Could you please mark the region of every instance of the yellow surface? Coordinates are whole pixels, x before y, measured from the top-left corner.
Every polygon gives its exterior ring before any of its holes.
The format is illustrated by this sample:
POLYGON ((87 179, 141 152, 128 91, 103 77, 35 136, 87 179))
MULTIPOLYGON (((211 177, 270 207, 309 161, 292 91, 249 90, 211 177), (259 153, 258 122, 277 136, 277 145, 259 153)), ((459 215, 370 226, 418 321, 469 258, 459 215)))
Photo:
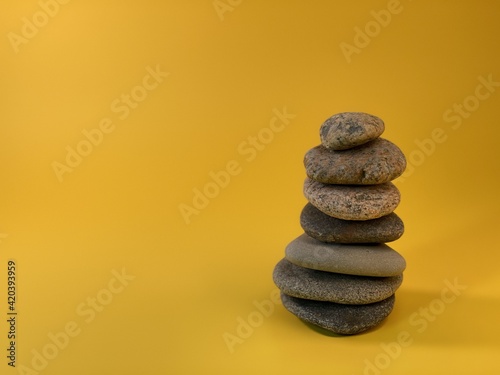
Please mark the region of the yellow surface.
POLYGON ((499 3, 495 1, 214 1, 5 1, 1 5, 0 177, 0 270, 2 374, 498 374, 500 290, 498 235, 498 157, 500 86, 499 3), (319 143, 319 126, 328 116, 341 111, 363 111, 380 116, 387 123, 384 136, 400 146, 410 162, 407 174, 396 182, 403 199, 396 212, 405 220, 406 234, 392 246, 405 256, 408 265, 393 314, 377 330, 353 337, 331 337, 312 330, 276 303, 271 274, 287 243, 302 233, 298 218, 303 205, 302 186, 305 174, 301 159, 307 150, 319 143), (14 259, 17 266, 16 369, 7 365, 7 259, 14 259))

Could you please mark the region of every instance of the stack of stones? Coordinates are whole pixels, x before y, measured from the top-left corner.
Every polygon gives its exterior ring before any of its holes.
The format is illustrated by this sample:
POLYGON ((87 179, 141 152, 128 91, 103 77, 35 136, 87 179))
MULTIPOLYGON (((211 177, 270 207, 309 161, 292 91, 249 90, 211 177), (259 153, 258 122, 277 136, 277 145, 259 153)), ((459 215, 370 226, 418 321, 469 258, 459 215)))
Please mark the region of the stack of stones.
POLYGON ((403 221, 393 212, 400 202, 400 192, 391 181, 402 174, 406 166, 406 160, 400 149, 389 141, 380 137, 385 128, 383 121, 375 116, 359 112, 347 112, 334 115, 325 121, 320 128, 321 145, 313 148, 305 155, 304 162, 308 178, 304 185, 304 194, 308 201, 301 214, 300 220, 304 233, 286 246, 285 257, 276 266, 273 273, 273 280, 280 290, 284 307, 302 320, 338 334, 347 335, 360 333, 380 324, 392 311, 395 301, 395 293, 401 284, 406 263, 403 256, 384 243, 396 240, 404 233, 403 221))

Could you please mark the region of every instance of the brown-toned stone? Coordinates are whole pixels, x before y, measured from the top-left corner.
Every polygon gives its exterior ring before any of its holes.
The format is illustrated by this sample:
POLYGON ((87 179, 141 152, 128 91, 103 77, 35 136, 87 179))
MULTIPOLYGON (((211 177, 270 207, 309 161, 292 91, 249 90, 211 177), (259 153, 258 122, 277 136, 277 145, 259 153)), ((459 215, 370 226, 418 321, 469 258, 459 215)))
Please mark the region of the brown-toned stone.
POLYGON ((322 145, 313 148, 306 153, 304 160, 307 175, 311 178, 317 181, 330 184, 351 184, 368 185, 386 183, 400 176, 404 171, 406 167, 406 160, 404 155, 396 145, 386 139, 378 138, 374 140, 357 147, 341 151, 330 150, 322 145))
POLYGON ((332 116, 323 123, 320 128, 320 136, 322 144, 328 149, 337 150, 345 150, 362 144, 370 141, 380 136, 383 132, 385 128, 384 122, 378 117, 362 112, 344 112, 332 116))
POLYGON ((307 178, 304 184, 304 194, 309 202, 321 211, 330 216, 346 220, 367 220, 379 218, 393 212, 400 202, 400 193, 396 186, 390 182, 377 185, 336 185, 326 184, 307 178))

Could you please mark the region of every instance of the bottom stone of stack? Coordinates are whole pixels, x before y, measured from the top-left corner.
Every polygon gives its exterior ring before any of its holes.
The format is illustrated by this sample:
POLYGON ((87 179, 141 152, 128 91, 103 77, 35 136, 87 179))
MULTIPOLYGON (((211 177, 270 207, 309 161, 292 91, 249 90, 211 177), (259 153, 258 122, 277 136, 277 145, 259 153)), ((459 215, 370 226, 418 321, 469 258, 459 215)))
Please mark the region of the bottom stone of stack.
POLYGON ((354 305, 304 299, 290 296, 281 292, 281 299, 284 307, 293 314, 304 321, 341 335, 350 335, 357 334, 375 327, 381 323, 391 312, 394 306, 395 298, 394 294, 386 299, 375 303, 359 305, 354 305))

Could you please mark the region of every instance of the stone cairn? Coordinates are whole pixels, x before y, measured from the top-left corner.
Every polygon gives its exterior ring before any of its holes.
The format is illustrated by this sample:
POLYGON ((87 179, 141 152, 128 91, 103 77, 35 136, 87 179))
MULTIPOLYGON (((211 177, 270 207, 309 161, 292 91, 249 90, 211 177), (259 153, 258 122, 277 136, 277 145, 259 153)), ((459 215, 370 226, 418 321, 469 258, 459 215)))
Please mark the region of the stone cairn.
POLYGON ((393 212, 400 202, 400 192, 391 181, 405 172, 406 160, 400 149, 389 141, 380 137, 385 128, 384 122, 375 116, 359 112, 347 112, 334 115, 325 121, 320 128, 321 145, 314 147, 305 154, 304 163, 308 177, 304 184, 304 194, 308 201, 301 214, 300 223, 305 233, 294 240, 286 247, 285 256, 274 268, 273 280, 280 290, 284 307, 302 320, 337 334, 346 335, 357 334, 379 325, 392 311, 395 301, 395 293, 401 284, 406 263, 401 255, 386 244, 401 237, 404 227, 402 220, 393 212))

